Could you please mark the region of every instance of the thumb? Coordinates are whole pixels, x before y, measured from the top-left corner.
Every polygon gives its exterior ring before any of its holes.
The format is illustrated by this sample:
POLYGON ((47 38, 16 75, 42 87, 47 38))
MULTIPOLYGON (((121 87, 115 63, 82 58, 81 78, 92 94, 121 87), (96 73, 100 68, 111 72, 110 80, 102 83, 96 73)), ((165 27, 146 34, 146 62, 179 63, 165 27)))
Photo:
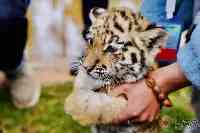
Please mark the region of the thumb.
POLYGON ((168 97, 169 96, 167 96, 162 93, 159 95, 159 98, 162 102, 165 107, 171 107, 172 106, 172 102, 171 101, 168 97))
POLYGON ((166 107, 172 107, 172 101, 171 103, 170 99, 166 98, 168 99, 166 99, 163 101, 163 105, 166 107))

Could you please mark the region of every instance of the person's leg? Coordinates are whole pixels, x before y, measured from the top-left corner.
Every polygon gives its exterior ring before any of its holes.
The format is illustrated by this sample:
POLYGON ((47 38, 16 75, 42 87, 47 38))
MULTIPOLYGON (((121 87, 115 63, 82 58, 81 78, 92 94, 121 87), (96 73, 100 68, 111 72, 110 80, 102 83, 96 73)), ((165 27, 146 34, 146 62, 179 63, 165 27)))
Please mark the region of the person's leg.
POLYGON ((13 102, 16 106, 20 108, 32 106, 36 104, 39 98, 40 90, 38 85, 33 78, 32 79, 29 73, 24 68, 24 66, 23 55, 26 43, 27 37, 27 30, 28 24, 27 19, 25 16, 30 0, 1 0, 0 3, 0 38, 2 45, 0 45, 0 70, 5 72, 7 76, 7 77, 10 81, 11 85, 10 91, 12 96, 13 102))
MULTIPOLYGON (((197 88, 193 87, 192 96, 192 98, 191 102, 192 100, 192 105, 196 113, 197 121, 198 119, 200 123, 200 88, 197 88)), ((200 127, 197 127, 197 129, 195 129, 195 130, 199 129, 197 130, 200 131, 200 127)))
POLYGON ((184 28, 183 30, 187 29, 188 28, 189 28, 192 23, 193 17, 193 10, 190 9, 193 9, 193 0, 178 0, 179 2, 177 4, 177 9, 175 13, 174 19, 179 20, 183 23, 183 28, 184 28))
POLYGON ((86 37, 85 36, 87 33, 88 28, 91 24, 91 21, 89 17, 90 10, 93 8, 98 7, 106 9, 108 8, 108 0, 83 0, 82 3, 82 9, 83 19, 84 25, 83 36, 85 40, 86 37))
POLYGON ((83 14, 83 19, 85 28, 89 27, 91 25, 91 21, 89 17, 90 10, 95 7, 99 7, 107 9, 108 5, 108 0, 83 0, 82 2, 82 6, 83 12, 82 10, 83 14))
MULTIPOLYGON (((150 3, 149 0, 143 0, 141 7, 141 11, 142 15, 146 17, 146 18, 152 22, 156 22, 165 21, 167 20, 166 15, 166 0, 152 0, 150 3)), ((190 24, 191 24, 192 18, 193 0, 177 0, 176 6, 176 10, 175 10, 173 19, 180 21, 184 23, 184 26, 187 26, 187 29, 190 24)))
POLYGON ((150 0, 152 1, 147 0, 143 0, 141 7, 141 14, 145 17, 150 21, 153 22, 157 22, 161 21, 166 20, 166 13, 165 8, 166 4, 166 0, 150 0))
POLYGON ((27 5, 28 7, 28 1, 26 0, 1 0, 0 3, 0 38, 2 43, 0 50, 1 50, 0 55, 0 69, 6 71, 14 70, 21 63, 23 56, 23 51, 25 47, 27 36, 27 20, 25 16, 27 5))
MULTIPOLYGON (((195 125, 191 126, 188 125, 188 127, 186 126, 185 130, 184 128, 184 133, 199 133, 200 129, 200 125, 199 127, 200 123, 200 88, 197 88, 193 86, 192 88, 193 90, 192 89, 192 94, 191 103, 194 110, 196 114, 196 120, 195 120, 197 123, 195 125)), ((193 125, 191 124, 193 122, 191 121, 192 122, 187 124, 189 124, 193 125)))
POLYGON ((27 20, 24 18, 0 18, 0 38, 2 43, 0 50, 1 50, 0 55, 0 70, 2 70, 8 72, 12 70, 15 70, 21 63, 23 56, 23 51, 25 46, 27 35, 27 20))
MULTIPOLYGON (((196 25, 193 31, 189 41, 188 43, 183 50, 191 50, 187 52, 194 53, 196 60, 192 62, 194 62, 195 63, 186 64, 184 64, 188 66, 187 69, 195 70, 193 72, 197 73, 199 75, 200 73, 199 68, 200 66, 198 65, 199 63, 198 57, 199 58, 198 54, 200 50, 199 44, 200 40, 199 36, 200 34, 200 21, 199 24, 196 25), (194 66, 195 66, 197 67, 195 68, 194 66), (195 65, 193 64, 197 64, 195 65)), ((197 124, 192 127, 186 127, 185 132, 183 133, 199 133, 200 129, 200 88, 195 86, 193 86, 192 89, 192 94, 191 103, 196 114, 196 116, 197 124)), ((189 76, 192 78, 189 78, 193 81, 193 84, 198 84, 199 82, 199 76, 196 76, 193 74, 189 76), (195 80, 196 83, 194 83, 195 80)), ((182 53, 188 51, 181 51, 182 53)))

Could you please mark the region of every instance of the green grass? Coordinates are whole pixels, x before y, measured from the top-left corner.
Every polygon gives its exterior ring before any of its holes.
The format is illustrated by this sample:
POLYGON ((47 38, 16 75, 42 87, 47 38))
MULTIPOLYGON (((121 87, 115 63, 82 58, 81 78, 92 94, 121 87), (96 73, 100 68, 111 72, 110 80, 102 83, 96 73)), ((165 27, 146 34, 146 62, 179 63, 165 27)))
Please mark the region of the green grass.
POLYGON ((162 132, 165 133, 182 133, 183 129, 184 129, 185 125, 184 125, 186 121, 189 122, 195 118, 195 115, 190 105, 190 98, 191 92, 190 88, 186 88, 182 90, 174 93, 171 96, 170 94, 170 98, 173 102, 173 107, 169 108, 163 108, 161 114, 162 118, 166 119, 167 123, 166 129, 165 127, 162 132))
MULTIPOLYGON (((76 122, 72 120, 70 116, 69 116, 64 113, 63 104, 64 100, 71 91, 73 87, 71 82, 67 82, 67 83, 45 87, 43 89, 41 99, 38 105, 32 109, 18 110, 12 105, 9 99, 9 95, 5 92, 0 91, 0 132, 11 133, 90 133, 89 128, 81 126, 76 122)), ((189 100, 189 95, 190 91, 186 90, 179 92, 175 93, 170 97, 173 101, 174 107, 170 108, 171 109, 164 108, 161 114, 168 124, 163 129, 163 133, 177 133, 181 132, 183 128, 181 127, 177 128, 177 122, 178 124, 185 120, 190 120, 194 117, 194 113, 190 113, 189 100)))
POLYGON ((69 93, 71 92, 72 88, 72 83, 65 83, 65 84, 46 87, 44 87, 40 102, 37 106, 31 109, 19 110, 18 110, 14 107, 13 106, 8 98, 9 97, 7 93, 3 92, 1 92, 0 97, 0 130, 2 130, 6 132, 7 133, 89 133, 89 128, 84 127, 80 126, 77 122, 73 121, 70 116, 69 116, 64 113, 63 104, 64 100, 69 93))

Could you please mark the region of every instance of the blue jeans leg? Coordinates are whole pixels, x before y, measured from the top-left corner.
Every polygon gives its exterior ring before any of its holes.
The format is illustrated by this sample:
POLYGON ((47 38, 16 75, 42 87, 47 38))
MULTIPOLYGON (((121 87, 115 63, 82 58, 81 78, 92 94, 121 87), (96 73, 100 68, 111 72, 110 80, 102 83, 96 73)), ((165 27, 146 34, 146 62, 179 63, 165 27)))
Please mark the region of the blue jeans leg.
POLYGON ((150 0, 152 1, 147 0, 143 0, 141 7, 141 14, 146 17, 149 21, 154 22, 158 22, 166 19, 166 11, 165 13, 166 0, 150 0))

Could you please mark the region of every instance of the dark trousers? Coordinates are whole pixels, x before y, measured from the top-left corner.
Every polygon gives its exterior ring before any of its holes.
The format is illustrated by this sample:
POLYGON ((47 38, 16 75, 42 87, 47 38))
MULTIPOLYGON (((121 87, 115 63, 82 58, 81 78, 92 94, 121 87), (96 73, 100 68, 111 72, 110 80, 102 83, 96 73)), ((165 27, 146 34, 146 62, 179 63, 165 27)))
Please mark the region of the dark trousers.
POLYGON ((21 63, 23 58, 23 54, 27 38, 27 20, 25 16, 30 0, 0 0, 0 49, 0 70, 7 72, 13 71, 18 68, 18 67, 21 63))
POLYGON ((4 19, 0 18, 0 39, 1 43, 0 48, 0 70, 2 70, 6 72, 9 72, 15 70, 21 63, 23 58, 23 54, 26 42, 27 36, 27 22, 26 18, 14 18, 4 19))
POLYGON ((108 1, 110 0, 82 0, 82 9, 83 17, 84 27, 83 34, 83 38, 86 38, 86 33, 87 35, 88 28, 91 24, 91 21, 89 17, 90 10, 95 7, 99 7, 104 8, 106 9, 108 6, 109 2, 108 1))
POLYGON ((107 8, 108 6, 108 0, 82 0, 82 4, 83 8, 82 7, 83 11, 82 10, 83 14, 83 15, 85 27, 89 27, 91 24, 91 22, 89 16, 90 10, 95 7, 107 8))
MULTIPOLYGON (((198 122, 200 122, 200 92, 199 88, 197 88, 193 87, 192 93, 192 97, 191 101, 194 111, 195 111, 198 122)), ((200 127, 195 127, 195 128, 192 133, 199 133, 200 131, 200 127)))

